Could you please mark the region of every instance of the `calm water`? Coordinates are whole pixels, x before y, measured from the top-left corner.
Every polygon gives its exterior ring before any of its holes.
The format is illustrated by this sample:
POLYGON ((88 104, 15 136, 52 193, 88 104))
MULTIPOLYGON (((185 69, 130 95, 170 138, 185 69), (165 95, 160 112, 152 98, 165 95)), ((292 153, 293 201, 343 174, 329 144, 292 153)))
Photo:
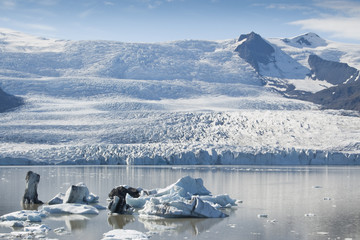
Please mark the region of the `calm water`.
MULTIPOLYGON (((83 182, 87 185, 90 191, 100 196, 100 204, 106 206, 106 199, 107 195, 113 187, 124 184, 131 186, 149 189, 164 187, 173 183, 181 177, 188 175, 204 179, 204 184, 214 195, 227 193, 233 198, 244 201, 236 208, 225 211, 231 216, 223 219, 176 219, 152 221, 138 218, 137 214, 130 216, 108 216, 107 210, 102 210, 98 216, 55 215, 44 219, 43 224, 49 225, 53 229, 63 227, 71 233, 60 237, 50 230, 48 238, 68 239, 101 239, 103 233, 115 228, 132 229, 151 234, 151 239, 217 239, 226 237, 228 239, 272 239, 277 240, 284 239, 360 239, 360 167, 246 167, 242 166, 220 167, 191 167, 187 166, 169 167, 86 166, 72 167, 52 167, 0 167, 0 215, 21 209, 20 201, 24 192, 26 171, 31 170, 40 174, 41 178, 38 190, 40 200, 47 201, 60 192, 64 192, 72 184, 83 182), (269 218, 259 218, 258 214, 267 214, 269 218), (304 215, 310 213, 316 215, 309 217, 304 215)), ((0 232, 11 232, 8 228, 0 227, 0 232)))

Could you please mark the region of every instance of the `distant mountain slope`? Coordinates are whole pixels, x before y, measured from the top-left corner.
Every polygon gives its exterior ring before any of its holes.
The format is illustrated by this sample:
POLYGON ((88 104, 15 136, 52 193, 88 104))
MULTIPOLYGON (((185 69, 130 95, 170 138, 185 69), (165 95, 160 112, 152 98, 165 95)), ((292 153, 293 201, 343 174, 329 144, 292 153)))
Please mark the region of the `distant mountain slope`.
POLYGON ((7 111, 11 109, 19 106, 23 104, 23 100, 21 98, 17 97, 14 96, 6 93, 0 88, 0 113, 3 112, 7 111))
MULTIPOLYGON (((292 38, 279 38, 265 39, 256 33, 243 34, 237 39, 217 41, 187 40, 159 43, 129 43, 110 41, 67 41, 41 38, 5 29, 0 29, 0 78, 29 78, 33 79, 50 78, 87 78, 91 77, 100 78, 167 81, 198 81, 210 83, 239 83, 247 85, 263 86, 267 89, 274 90, 288 97, 301 98, 308 101, 305 97, 339 84, 354 82, 359 77, 360 61, 360 45, 336 43, 323 39, 315 33, 308 33, 292 38)), ((132 97, 137 97, 141 94, 133 89, 142 89, 139 84, 127 92, 132 97)), ((178 96, 179 90, 169 91, 166 96, 178 96)), ((232 89, 221 91, 226 92, 233 96, 232 89)), ((154 100, 160 97, 151 95, 154 100)), ((202 89, 196 92, 207 92, 202 89)), ((169 89, 179 89, 177 86, 169 89)))
POLYGON ((236 40, 212 41, 188 40, 160 43, 129 43, 109 41, 61 41, 38 38, 7 30, 0 35, 0 48, 2 55, 0 59, 0 76, 17 77, 78 77, 83 76, 90 77, 105 77, 121 79, 156 80, 174 80, 178 79, 195 80, 210 82, 238 82, 255 85, 260 85, 261 81, 257 76, 254 70, 234 52, 236 45, 236 40))
POLYGON ((360 78, 359 72, 356 68, 352 67, 345 63, 341 63, 333 61, 328 61, 323 59, 316 55, 310 55, 308 60, 311 71, 311 78, 314 80, 318 79, 319 80, 325 80, 330 83, 335 85, 345 83, 350 83, 355 81, 360 78))
POLYGON ((343 84, 320 91, 305 98, 304 99, 321 105, 325 108, 332 109, 340 109, 353 110, 360 111, 360 81, 356 81, 348 84, 343 84))

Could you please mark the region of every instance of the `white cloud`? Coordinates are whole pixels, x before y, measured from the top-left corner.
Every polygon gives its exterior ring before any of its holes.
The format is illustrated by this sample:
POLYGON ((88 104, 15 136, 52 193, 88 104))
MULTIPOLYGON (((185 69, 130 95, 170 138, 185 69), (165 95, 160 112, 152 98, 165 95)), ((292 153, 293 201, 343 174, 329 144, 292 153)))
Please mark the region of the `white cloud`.
POLYGON ((85 18, 93 14, 94 12, 94 10, 92 9, 88 9, 84 11, 79 14, 80 19, 81 18, 85 18))
POLYGON ((114 6, 116 4, 114 2, 108 1, 104 1, 104 5, 110 6, 114 6))
POLYGON ((59 0, 32 0, 30 1, 40 5, 49 6, 53 6, 58 4, 59 2, 59 0))
POLYGON ((345 38, 357 40, 360 40, 360 17, 325 17, 321 18, 315 18, 296 21, 289 23, 293 25, 297 25, 301 27, 301 29, 306 30, 318 32, 324 32, 331 33, 332 37, 341 38, 345 38))
POLYGON ((341 14, 349 16, 350 15, 354 16, 360 14, 360 2, 351 1, 341 0, 331 0, 323 1, 315 0, 315 6, 317 6, 324 9, 330 9, 336 11, 337 14, 341 14))
POLYGON ((265 8, 272 9, 289 10, 311 10, 312 8, 308 6, 292 4, 270 4, 265 6, 267 7, 265 8))
POLYGON ((345 39, 360 40, 360 2, 351 1, 335 0, 326 0, 328 1, 320 0, 315 0, 313 6, 321 13, 316 17, 305 19, 299 20, 291 22, 288 24, 300 26, 304 30, 319 32, 329 33, 333 37, 345 39))
POLYGON ((16 0, 1 0, 0 3, 0 7, 6 9, 14 9, 16 6, 16 0))
POLYGON ((10 22, 11 20, 9 18, 5 17, 0 17, 0 21, 5 22, 10 22))

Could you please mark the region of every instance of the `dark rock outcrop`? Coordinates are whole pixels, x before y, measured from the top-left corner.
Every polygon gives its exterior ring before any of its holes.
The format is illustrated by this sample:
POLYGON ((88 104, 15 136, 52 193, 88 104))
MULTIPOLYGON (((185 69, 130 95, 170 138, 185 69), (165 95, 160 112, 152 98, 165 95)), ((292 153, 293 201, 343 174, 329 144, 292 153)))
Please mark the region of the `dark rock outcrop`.
POLYGON ((311 75, 312 79, 324 80, 330 83, 335 85, 345 83, 350 83, 355 81, 359 74, 359 71, 355 68, 351 67, 347 64, 338 62, 325 60, 316 55, 309 55, 308 62, 311 69, 311 75))
POLYGON ((234 50, 240 54, 238 55, 247 62, 259 73, 259 63, 266 64, 270 63, 273 59, 272 54, 276 50, 259 35, 253 32, 241 35, 238 40, 239 42, 244 41, 234 50))
POLYGON ((311 78, 315 80, 323 80, 335 85, 335 86, 325 89, 315 93, 308 93, 304 94, 298 93, 296 98, 312 102, 321 105, 325 109, 339 109, 360 111, 360 72, 355 68, 349 66, 348 64, 325 60, 316 55, 310 55, 308 61, 311 68, 311 78))
POLYGON ((322 105, 323 108, 330 109, 338 109, 353 110, 360 111, 360 79, 358 81, 346 84, 341 84, 337 86, 326 89, 306 97, 305 101, 306 100, 322 105))
POLYGON ((130 187, 124 186, 119 186, 119 187, 112 189, 110 193, 109 194, 109 198, 112 200, 109 202, 108 209, 109 209, 111 213, 117 213, 122 214, 126 212, 126 211, 132 207, 127 204, 126 203, 126 194, 128 194, 134 198, 138 198, 140 196, 140 192, 138 189, 130 187))
POLYGON ((11 95, 5 92, 0 88, 0 113, 3 112, 4 112, 22 105, 24 103, 22 98, 11 95))
POLYGON ((22 202, 25 204, 43 204, 43 202, 38 199, 37 187, 40 180, 40 175, 35 173, 31 171, 28 171, 25 178, 26 182, 26 186, 25 191, 22 202))

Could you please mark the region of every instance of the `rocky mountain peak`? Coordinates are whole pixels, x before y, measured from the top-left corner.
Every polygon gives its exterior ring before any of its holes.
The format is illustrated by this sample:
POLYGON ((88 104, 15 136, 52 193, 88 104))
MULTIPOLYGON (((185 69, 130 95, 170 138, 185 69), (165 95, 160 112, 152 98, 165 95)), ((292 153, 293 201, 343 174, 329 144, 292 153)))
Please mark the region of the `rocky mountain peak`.
POLYGON ((289 39, 288 38, 282 39, 282 41, 292 46, 300 48, 306 47, 310 48, 314 48, 327 45, 327 42, 318 35, 314 33, 310 32, 309 33, 303 34, 299 36, 294 37, 289 39))
POLYGON ((239 53, 240 57, 246 61, 257 71, 259 71, 259 63, 268 64, 272 58, 271 54, 275 51, 273 47, 258 34, 252 32, 248 34, 243 34, 239 36, 238 42, 240 42, 239 46, 234 50, 239 53))

